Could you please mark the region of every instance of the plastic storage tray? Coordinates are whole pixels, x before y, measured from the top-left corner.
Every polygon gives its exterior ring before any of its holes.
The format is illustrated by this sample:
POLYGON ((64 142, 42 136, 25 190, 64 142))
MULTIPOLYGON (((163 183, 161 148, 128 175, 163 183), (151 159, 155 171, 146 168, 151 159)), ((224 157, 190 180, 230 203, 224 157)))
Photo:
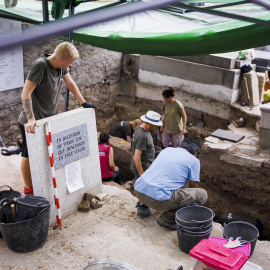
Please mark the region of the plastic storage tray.
POLYGON ((233 250, 224 247, 214 242, 207 239, 204 239, 198 243, 190 252, 190 256, 195 259, 198 259, 195 261, 194 259, 193 262, 194 264, 192 269, 201 270, 205 270, 203 269, 210 270, 214 269, 225 270, 237 270, 241 269, 247 260, 247 256, 243 254, 233 250))

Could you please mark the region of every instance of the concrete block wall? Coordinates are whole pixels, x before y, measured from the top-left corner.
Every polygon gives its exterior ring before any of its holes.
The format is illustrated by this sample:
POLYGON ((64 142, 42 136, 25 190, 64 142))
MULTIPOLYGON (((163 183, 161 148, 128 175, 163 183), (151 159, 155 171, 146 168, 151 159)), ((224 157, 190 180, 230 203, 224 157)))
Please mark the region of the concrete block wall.
POLYGON ((202 64, 226 69, 234 69, 235 67, 235 63, 238 56, 238 52, 230 52, 232 53, 216 54, 207 55, 189 56, 175 56, 170 58, 173 58, 190 62, 202 64))
POLYGON ((261 117, 260 126, 259 139, 259 143, 262 148, 270 148, 270 109, 270 103, 269 103, 262 105, 260 109, 261 109, 261 117))
MULTIPOLYGON (((201 88, 207 85, 208 90, 200 89, 202 95, 210 97, 219 97, 220 92, 214 90, 211 86, 216 86, 223 87, 225 100, 231 101, 231 91, 239 88, 240 84, 240 69, 227 69, 201 64, 189 62, 172 58, 166 57, 140 56, 140 63, 139 80, 146 83, 154 81, 157 84, 167 85, 170 83, 176 86, 181 82, 185 84, 185 81, 201 84, 201 88), (149 79, 149 72, 153 77, 149 79)), ((189 87, 188 90, 197 93, 195 87, 189 87)))
POLYGON ((235 64, 236 56, 226 55, 207 55, 209 56, 165 57, 140 56, 138 80, 136 96, 139 98, 162 101, 162 92, 166 87, 171 86, 175 88, 176 92, 176 98, 180 99, 184 106, 204 113, 205 117, 211 116, 226 120, 230 120, 230 104, 236 102, 239 98, 240 93, 241 71, 234 68, 235 64))
POLYGON ((252 60, 252 64, 253 63, 257 65, 256 71, 258 72, 262 72, 264 73, 265 71, 270 69, 270 61, 269 50, 270 46, 266 46, 265 49, 266 50, 255 50, 255 52, 256 58, 252 60))

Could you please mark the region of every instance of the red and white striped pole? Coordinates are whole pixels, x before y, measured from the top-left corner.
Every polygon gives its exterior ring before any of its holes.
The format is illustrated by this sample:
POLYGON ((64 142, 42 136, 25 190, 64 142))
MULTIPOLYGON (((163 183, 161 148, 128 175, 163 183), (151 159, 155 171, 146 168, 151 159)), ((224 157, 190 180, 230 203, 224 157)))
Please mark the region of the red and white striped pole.
POLYGON ((48 149, 50 163, 51 169, 52 178, 53 182, 54 190, 54 194, 55 204, 57 209, 56 220, 58 226, 62 229, 62 220, 61 216, 60 205, 59 200, 57 187, 55 173, 54 164, 53 149, 52 145, 51 128, 50 122, 46 122, 48 123, 45 123, 45 127, 46 137, 48 149))

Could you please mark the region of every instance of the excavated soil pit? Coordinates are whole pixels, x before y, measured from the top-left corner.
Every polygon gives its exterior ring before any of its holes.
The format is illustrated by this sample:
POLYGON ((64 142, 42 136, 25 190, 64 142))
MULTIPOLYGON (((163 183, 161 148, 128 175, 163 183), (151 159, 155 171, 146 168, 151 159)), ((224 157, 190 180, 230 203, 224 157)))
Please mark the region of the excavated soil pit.
MULTIPOLYGON (((261 239, 269 239, 270 233, 270 229, 268 221, 268 200, 270 193, 270 155, 269 150, 260 149, 258 144, 259 134, 254 128, 245 127, 237 128, 232 124, 227 127, 231 131, 246 137, 237 143, 219 139, 211 136, 211 134, 215 129, 200 128, 196 126, 187 127, 188 132, 187 136, 192 138, 198 141, 202 147, 202 152, 200 156, 201 166, 201 181, 200 185, 207 190, 209 197, 206 206, 214 210, 217 216, 227 213, 236 213, 255 217, 263 223, 264 229, 261 234, 261 239)), ((111 138, 110 142, 113 146, 115 151, 115 162, 120 168, 123 179, 127 181, 133 179, 133 175, 129 167, 131 158, 130 143, 123 143, 123 140, 116 138, 111 138)), ((133 110, 127 110, 128 106, 122 105, 116 108, 116 112, 113 117, 101 120, 98 124, 99 131, 108 131, 113 124, 123 120, 132 120, 145 113, 144 107, 137 107, 133 110)), ((154 131, 152 135, 156 140, 156 132, 154 131)))

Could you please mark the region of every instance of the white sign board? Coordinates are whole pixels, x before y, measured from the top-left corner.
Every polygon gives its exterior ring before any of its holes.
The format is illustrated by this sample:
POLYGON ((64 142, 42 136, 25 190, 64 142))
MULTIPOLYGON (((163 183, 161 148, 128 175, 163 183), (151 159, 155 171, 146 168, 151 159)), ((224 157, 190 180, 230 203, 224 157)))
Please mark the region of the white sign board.
MULTIPOLYGON (((18 88, 23 86, 24 84, 23 60, 23 55, 22 46, 15 46, 17 47, 8 48, 0 51, 0 91, 3 91, 18 88)), ((13 35, 21 35, 22 31, 21 26, 21 22, 0 18, 0 40, 4 40, 7 37, 13 35)))
POLYGON ((86 123, 81 125, 77 126, 52 135, 52 142, 54 158, 54 164, 55 170, 65 165, 74 161, 82 158, 89 155, 89 148, 87 128, 86 123))

